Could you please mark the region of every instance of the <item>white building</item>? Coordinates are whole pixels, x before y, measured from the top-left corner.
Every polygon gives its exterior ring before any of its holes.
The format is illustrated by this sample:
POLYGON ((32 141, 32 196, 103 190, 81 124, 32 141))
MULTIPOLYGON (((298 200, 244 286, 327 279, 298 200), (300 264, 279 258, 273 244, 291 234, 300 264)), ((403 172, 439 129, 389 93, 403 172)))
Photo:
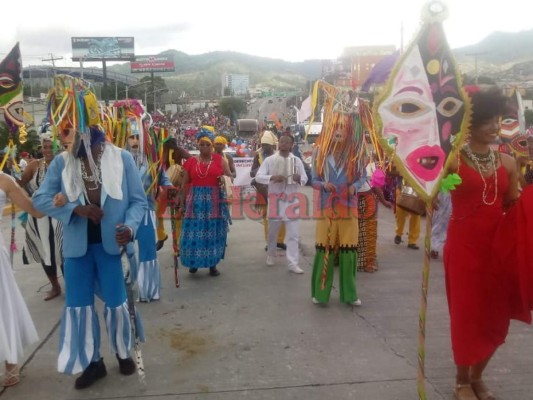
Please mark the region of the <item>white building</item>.
POLYGON ((226 73, 222 75, 222 91, 223 95, 227 95, 229 93, 230 96, 246 95, 249 89, 249 75, 241 74, 230 74, 226 73))

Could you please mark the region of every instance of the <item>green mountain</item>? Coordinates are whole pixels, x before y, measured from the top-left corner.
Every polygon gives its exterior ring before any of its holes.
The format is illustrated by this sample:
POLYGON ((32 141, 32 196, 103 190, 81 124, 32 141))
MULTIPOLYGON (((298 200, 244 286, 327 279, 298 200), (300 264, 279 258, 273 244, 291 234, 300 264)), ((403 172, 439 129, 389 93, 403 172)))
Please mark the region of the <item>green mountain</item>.
MULTIPOLYGON (((255 56, 235 52, 219 51, 196 55, 191 55, 175 50, 168 50, 159 54, 172 56, 175 63, 175 72, 158 74, 164 78, 169 89, 178 93, 184 91, 192 95, 220 95, 222 73, 248 74, 250 78, 250 86, 287 90, 304 88, 309 80, 318 79, 321 75, 321 60, 307 60, 303 62, 290 62, 282 60, 255 56)), ((516 33, 494 32, 475 45, 453 49, 462 72, 474 76, 476 67, 478 74, 499 80, 533 76, 533 29, 516 33)), ((127 74, 131 73, 129 62, 108 67, 109 69, 127 74)), ((140 78, 144 75, 136 74, 140 78)))
MULTIPOLYGON (((282 60, 255 56, 234 52, 212 52, 199 55, 191 55, 175 50, 169 50, 158 54, 173 56, 175 64, 175 72, 157 74, 163 77, 171 90, 181 90, 189 92, 202 92, 206 94, 217 94, 221 89, 221 78, 224 73, 246 74, 250 75, 250 85, 266 87, 283 90, 290 90, 305 87, 308 80, 320 78, 321 68, 321 60, 310 60, 295 63, 282 60)), ((130 73, 130 63, 110 66, 109 69, 126 74, 130 73)))

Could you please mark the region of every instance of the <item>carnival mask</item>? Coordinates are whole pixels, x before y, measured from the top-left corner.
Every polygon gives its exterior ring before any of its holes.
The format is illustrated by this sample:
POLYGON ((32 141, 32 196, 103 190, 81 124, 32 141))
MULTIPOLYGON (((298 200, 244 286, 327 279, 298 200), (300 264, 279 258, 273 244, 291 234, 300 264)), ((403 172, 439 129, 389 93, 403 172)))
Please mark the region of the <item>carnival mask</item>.
POLYGON ((528 152, 527 133, 526 135, 524 112, 521 95, 519 91, 514 87, 508 102, 508 110, 502 118, 500 136, 502 142, 509 147, 512 152, 519 156, 527 156, 528 152))
POLYGON ((18 43, 0 63, 0 113, 4 115, 5 122, 12 128, 15 126, 19 127, 24 125, 24 117, 22 85, 22 66, 19 46, 18 43))
POLYGON ((442 21, 446 15, 445 6, 438 2, 433 2, 426 6, 423 25, 418 35, 393 70, 383 96, 378 101, 376 107, 380 119, 381 127, 380 131, 385 147, 394 159, 403 176, 417 191, 426 200, 434 196, 438 190, 447 159, 461 131, 465 115, 465 102, 466 96, 462 88, 452 54, 446 40, 442 25, 442 21))

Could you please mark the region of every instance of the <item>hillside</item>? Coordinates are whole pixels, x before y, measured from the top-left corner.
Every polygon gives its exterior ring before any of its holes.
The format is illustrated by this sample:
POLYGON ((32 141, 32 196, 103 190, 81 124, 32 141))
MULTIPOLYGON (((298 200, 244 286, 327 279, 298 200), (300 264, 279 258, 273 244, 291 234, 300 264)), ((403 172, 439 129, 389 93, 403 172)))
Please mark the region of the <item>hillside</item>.
MULTIPOLYGON (((261 85, 262 86, 283 89, 291 89, 304 87, 308 80, 317 79, 321 74, 321 60, 311 60, 295 63, 282 60, 260 57, 234 52, 212 52, 199 55, 191 55, 175 50, 169 50, 159 54, 173 56, 175 64, 175 72, 158 74, 165 78, 169 88, 173 89, 215 92, 221 88, 221 74, 226 73, 249 74, 251 86, 261 85)), ((119 72, 129 74, 130 70, 129 63, 119 64, 108 68, 119 72)))
MULTIPOLYGON (((282 89, 304 88, 307 82, 321 77, 321 60, 311 60, 295 63, 282 60, 249 55, 241 53, 216 51, 198 55, 191 55, 175 50, 167 50, 160 55, 169 55, 174 58, 176 71, 172 73, 157 74, 165 78, 167 85, 171 90, 184 91, 191 93, 215 94, 220 91, 222 74, 226 72, 248 74, 251 86, 261 86, 282 89)), ((527 79, 533 75, 533 29, 516 33, 494 32, 475 45, 458 48, 453 50, 463 72, 473 75, 476 61, 479 74, 500 80, 518 78, 527 79)), ((128 74, 130 73, 129 62, 109 67, 109 69, 128 74)))

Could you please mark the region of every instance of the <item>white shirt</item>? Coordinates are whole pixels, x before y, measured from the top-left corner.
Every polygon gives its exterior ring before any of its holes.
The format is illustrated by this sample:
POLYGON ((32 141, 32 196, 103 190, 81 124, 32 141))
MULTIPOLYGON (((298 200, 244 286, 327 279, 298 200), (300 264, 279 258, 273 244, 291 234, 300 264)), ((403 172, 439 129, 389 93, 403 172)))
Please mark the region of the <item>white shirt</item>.
MULTIPOLYGON (((279 159, 283 158, 277 151, 275 154, 266 158, 261 165, 256 175, 255 179, 259 183, 268 185, 269 201, 268 219, 281 219, 286 221, 290 219, 299 218, 299 215, 287 215, 287 208, 292 205, 297 205, 301 199, 294 194, 298 192, 298 187, 306 184, 308 179, 302 161, 291 153, 287 156, 294 158, 294 162, 296 173, 300 175, 300 184, 296 183, 288 184, 286 182, 280 183, 275 183, 270 181, 273 175, 279 175, 279 173, 275 173, 278 168, 279 159)), ((291 210, 296 208, 291 207, 291 210)))

